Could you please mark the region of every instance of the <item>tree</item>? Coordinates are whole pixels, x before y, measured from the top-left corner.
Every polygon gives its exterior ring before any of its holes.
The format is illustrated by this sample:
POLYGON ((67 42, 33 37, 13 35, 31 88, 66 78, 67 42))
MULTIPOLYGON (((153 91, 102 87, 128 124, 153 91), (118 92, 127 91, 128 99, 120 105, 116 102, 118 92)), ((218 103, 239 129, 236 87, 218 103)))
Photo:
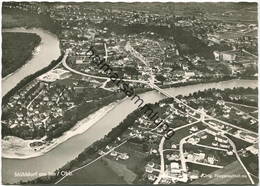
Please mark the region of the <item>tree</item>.
POLYGON ((166 79, 163 75, 159 74, 158 76, 157 74, 155 78, 159 81, 164 82, 166 79))

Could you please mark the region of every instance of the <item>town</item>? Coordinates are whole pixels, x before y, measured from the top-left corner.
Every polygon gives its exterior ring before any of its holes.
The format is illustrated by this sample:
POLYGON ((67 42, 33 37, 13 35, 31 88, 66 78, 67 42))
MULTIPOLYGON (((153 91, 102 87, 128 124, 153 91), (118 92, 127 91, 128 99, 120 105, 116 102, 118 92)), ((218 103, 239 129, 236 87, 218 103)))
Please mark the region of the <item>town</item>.
MULTIPOLYGON (((89 48, 94 47, 96 51, 117 74, 138 94, 153 90, 163 97, 160 101, 149 105, 154 111, 158 112, 163 122, 158 125, 149 120, 149 116, 137 114, 135 109, 134 115, 121 122, 118 128, 112 128, 113 137, 103 139, 96 144, 109 140, 104 147, 95 146, 88 148, 74 160, 75 165, 69 162, 61 169, 68 172, 85 166, 86 172, 94 165, 108 167, 125 183, 148 184, 196 183, 208 183, 209 179, 217 179, 226 173, 241 174, 236 183, 258 183, 258 114, 258 88, 240 87, 235 85, 231 88, 221 88, 199 89, 188 95, 177 94, 175 97, 169 89, 212 82, 216 83, 231 80, 258 80, 257 63, 257 23, 224 21, 230 15, 237 15, 236 11, 225 12, 218 15, 200 10, 192 15, 173 15, 168 12, 175 11, 174 6, 168 6, 163 13, 143 10, 111 9, 109 5, 102 7, 90 4, 79 6, 75 3, 32 3, 17 2, 3 4, 4 11, 9 12, 15 11, 47 17, 58 27, 49 30, 58 36, 62 60, 50 70, 29 82, 8 99, 7 103, 2 105, 2 138, 3 151, 12 152, 20 149, 20 154, 28 155, 31 153, 42 152, 53 144, 68 131, 76 129, 78 122, 108 105, 122 101, 126 95, 111 80, 105 71, 93 65, 89 48), (169 128, 172 133, 169 139, 169 128)), ((68 176, 55 175, 45 180, 58 183, 76 183, 78 179, 72 174, 68 176)), ((90 177, 99 173, 94 170, 90 177)), ((220 183, 225 183, 226 179, 220 179, 220 183)))

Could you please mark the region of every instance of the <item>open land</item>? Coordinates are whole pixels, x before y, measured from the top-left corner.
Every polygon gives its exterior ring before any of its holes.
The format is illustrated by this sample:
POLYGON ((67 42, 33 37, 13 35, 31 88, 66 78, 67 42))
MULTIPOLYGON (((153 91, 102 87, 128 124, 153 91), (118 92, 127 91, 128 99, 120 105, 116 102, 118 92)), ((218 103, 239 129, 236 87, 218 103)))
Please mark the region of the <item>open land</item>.
MULTIPOLYGON (((106 106, 131 94, 136 90, 144 91, 154 89, 168 98, 154 104, 142 105, 143 114, 140 109, 133 112, 102 139, 89 146, 76 158, 58 170, 71 171, 73 175, 58 175, 38 178, 34 183, 109 183, 165 184, 201 182, 228 183, 234 182, 257 183, 258 166, 254 163, 258 162, 258 119, 256 115, 258 108, 258 88, 211 89, 196 92, 187 96, 174 97, 162 88, 168 86, 179 86, 200 83, 221 81, 231 79, 254 79, 258 78, 257 63, 257 21, 255 3, 202 3, 165 3, 131 3, 127 6, 123 3, 80 3, 81 7, 74 3, 17 3, 4 3, 4 26, 9 27, 17 26, 32 27, 42 27, 56 33, 60 40, 60 49, 65 55, 61 62, 54 68, 34 79, 16 92, 3 106, 2 133, 5 140, 5 152, 11 156, 24 154, 28 157, 46 146, 64 141, 70 136, 83 132, 107 111, 106 106), (219 178, 209 176, 226 170, 234 175, 238 172, 232 168, 238 165, 245 174, 239 178, 219 178), (76 123, 101 109, 98 116, 90 119, 84 129, 76 123), (91 55, 90 46, 95 51, 104 65, 95 65, 96 56, 91 55), (116 74, 121 81, 116 83, 111 77, 116 74), (158 118, 153 121, 150 116, 156 113, 158 118), (19 16, 24 17, 26 21, 21 21, 19 16), (35 19, 28 15, 38 15, 35 19)), ((139 96, 134 96, 136 103, 143 102, 139 96)))
POLYGON ((34 50, 35 50, 37 46, 39 46, 41 39, 38 35, 29 33, 7 33, 5 32, 1 34, 3 39, 2 44, 2 77, 4 77, 14 72, 26 63, 33 56, 34 50))

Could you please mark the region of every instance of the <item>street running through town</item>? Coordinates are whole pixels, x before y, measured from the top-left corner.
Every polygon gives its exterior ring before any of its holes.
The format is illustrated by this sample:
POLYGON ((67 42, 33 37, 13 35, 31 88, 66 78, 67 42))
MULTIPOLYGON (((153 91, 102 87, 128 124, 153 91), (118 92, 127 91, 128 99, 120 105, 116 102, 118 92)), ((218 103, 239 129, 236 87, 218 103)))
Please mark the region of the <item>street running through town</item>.
MULTIPOLYGON (((144 101, 137 95, 135 93, 132 87, 131 87, 125 82, 133 82, 139 80, 126 80, 119 77, 118 74, 114 73, 112 68, 106 63, 107 59, 107 55, 102 59, 97 54, 93 46, 87 51, 91 53, 90 58, 92 62, 105 72, 108 73, 109 77, 104 77, 94 76, 94 78, 98 77, 99 78, 106 79, 106 81, 110 80, 118 86, 128 97, 132 97, 131 100, 137 98, 135 102, 136 105, 139 101, 139 107, 143 105, 144 101)), ((201 121, 208 126, 212 127, 206 120, 214 120, 226 125, 231 126, 237 129, 251 133, 256 134, 256 133, 248 130, 223 121, 206 114, 206 113, 195 109, 184 103, 180 100, 173 96, 172 96, 164 90, 155 85, 152 76, 150 80, 149 78, 149 83, 143 81, 137 83, 142 83, 150 85, 150 87, 158 91, 167 97, 172 98, 178 103, 183 105, 192 111, 199 114, 201 117, 200 119, 196 118, 191 115, 189 116, 197 120, 196 122, 185 125, 176 129, 167 127, 174 133, 171 133, 171 136, 178 130, 185 127, 190 126, 196 123, 201 121)), ((163 134, 162 137, 158 151, 159 150, 161 162, 161 168, 159 171, 159 175, 153 184, 158 184, 165 176, 164 162, 163 151, 166 149, 163 149, 164 142, 168 136, 163 134)), ((234 144, 232 144, 233 150, 235 152, 236 156, 246 173, 251 183, 254 184, 251 174, 246 168, 240 160, 239 156, 237 154, 234 144)), ((186 164, 187 160, 181 158, 182 169, 185 173, 186 170, 186 164)), ((186 141, 186 138, 181 141, 179 149, 180 154, 183 154, 183 145, 186 141)), ((157 128, 163 125, 164 121, 160 121, 156 127, 146 132, 152 132, 157 128)), ((73 172, 80 169, 85 167, 95 162, 98 159, 96 159, 84 166, 74 170, 73 172)), ((149 117, 153 112, 152 108, 147 107, 145 113, 150 110, 149 117)), ((59 182, 69 175, 65 175, 67 176, 63 177, 58 181, 54 184, 60 183, 59 182)), ((65 61, 64 63, 62 64, 70 70, 70 66, 69 68, 65 61)), ((127 142, 125 141, 120 144, 121 146, 127 142)), ((93 75, 83 74, 90 77, 93 75)), ((211 166, 213 165, 206 164, 206 166, 211 166)), ((191 162, 197 164, 199 162, 191 162)), ((104 156, 102 156, 97 158, 99 159, 104 156)), ((105 154, 103 155, 108 155, 108 152, 105 154)), ((81 73, 77 71, 75 73, 81 73)), ((145 108, 143 106, 141 110, 145 108)), ((117 148, 116 146, 113 150, 117 148)), ((222 150, 221 148, 217 150, 222 150)), ((175 108, 176 110, 180 110, 175 108)), ((222 167, 217 167, 220 168, 222 167)))

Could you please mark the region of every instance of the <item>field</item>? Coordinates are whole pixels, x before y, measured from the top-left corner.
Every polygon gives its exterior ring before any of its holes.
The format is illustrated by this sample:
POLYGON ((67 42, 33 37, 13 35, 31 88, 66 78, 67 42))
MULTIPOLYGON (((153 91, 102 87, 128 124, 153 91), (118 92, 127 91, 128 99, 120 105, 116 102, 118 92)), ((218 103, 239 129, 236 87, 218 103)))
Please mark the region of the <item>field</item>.
POLYGON ((176 144, 177 145, 179 144, 181 139, 185 137, 190 135, 191 134, 189 130, 192 126, 197 126, 199 130, 201 130, 205 129, 205 126, 200 122, 196 124, 194 124, 194 125, 183 128, 175 132, 175 133, 172 138, 169 138, 171 139, 165 141, 164 148, 171 148, 172 144, 176 144))
POLYGON ((215 165, 225 166, 229 164, 235 160, 235 156, 227 156, 225 151, 222 151, 210 149, 203 147, 198 146, 189 144, 184 144, 184 150, 187 150, 189 152, 194 152, 198 153, 201 152, 206 154, 206 159, 209 156, 214 156, 215 160, 216 158, 218 162, 214 164, 217 164, 215 165))
POLYGON ((4 11, 2 19, 3 20, 2 23, 4 28, 17 27, 23 27, 28 25, 29 26, 33 26, 41 23, 40 22, 37 18, 38 17, 28 15, 24 15, 22 16, 18 14, 18 15, 6 13, 4 11), (25 21, 26 20, 28 21, 25 21))
POLYGON ((219 168, 212 167, 201 165, 188 162, 186 163, 190 171, 191 170, 196 170, 200 171, 200 172, 205 174, 209 174, 217 170, 219 170, 219 168))
MULTIPOLYGON (((126 144, 120 147, 119 147, 118 151, 121 152, 126 153, 129 155, 129 159, 125 160, 119 160, 117 161, 128 168, 126 169, 128 169, 135 173, 137 177, 141 177, 144 171, 144 168, 147 162, 146 161, 147 153, 146 155, 143 151, 143 145, 139 145, 134 143, 128 142, 126 144)), ((135 181, 137 181, 136 179, 135 181)))
POLYGON ((32 56, 32 52, 34 48, 40 44, 41 39, 38 35, 30 33, 15 33, 5 32, 1 34, 3 39, 2 44, 2 74, 3 78, 4 77, 13 72, 25 64, 32 56))
POLYGON ((71 176, 66 177, 66 178, 59 183, 64 184, 105 184, 109 183, 114 184, 124 184, 126 183, 123 178, 123 177, 118 176, 109 166, 105 161, 101 159, 90 165, 78 171, 77 171, 71 176))
POLYGON ((234 103, 228 102, 225 104, 230 107, 234 107, 244 112, 248 113, 253 112, 257 110, 257 107, 255 107, 244 105, 234 103))
POLYGON ((241 166, 238 161, 236 161, 226 166, 222 169, 217 170, 211 173, 209 177, 205 177, 200 179, 193 182, 191 183, 194 184, 250 184, 250 182, 248 178, 247 179, 246 174, 241 166), (230 177, 225 177, 224 179, 224 176, 228 176, 230 177), (239 177, 234 177, 237 176, 239 177), (213 177, 210 177, 211 176, 213 177))
POLYGON ((106 158, 103 159, 108 163, 108 164, 111 169, 118 175, 121 177, 123 177, 125 181, 129 184, 133 183, 136 178, 136 174, 132 172, 132 171, 128 169, 126 165, 123 164, 116 161, 111 160, 106 158))
POLYGON ((143 174, 144 168, 146 161, 145 162, 146 155, 134 147, 137 145, 128 142, 116 150, 117 152, 126 153, 129 155, 129 159, 125 160, 116 159, 116 158, 109 155, 82 169, 76 172, 64 179, 61 183, 64 184, 71 184, 69 183, 78 184, 82 183, 93 184, 102 184, 106 183, 117 184, 122 184, 126 183, 130 184, 135 182, 137 178, 143 174))
POLYGON ((254 112, 250 113, 250 115, 256 118, 258 118, 258 112, 254 112))
POLYGON ((258 162, 259 162, 258 160, 258 156, 251 154, 250 153, 248 157, 241 157, 242 162, 243 162, 247 169, 250 173, 252 177, 252 178, 256 183, 260 182, 258 180, 259 171, 258 162))
POLYGON ((244 98, 250 101, 254 102, 258 102, 258 95, 253 94, 251 95, 245 95, 244 98))
POLYGON ((18 27, 36 27, 40 25, 41 25, 41 21, 39 17, 39 16, 34 15, 30 14, 18 9, 14 9, 4 8, 2 10, 2 26, 3 28, 18 27))
POLYGON ((242 149, 244 149, 251 145, 251 144, 245 141, 243 141, 228 134, 225 135, 232 140, 235 144, 238 151, 242 149))
POLYGON ((173 13, 177 15, 186 16, 194 16, 192 15, 199 16, 205 14, 208 19, 216 20, 233 21, 246 21, 257 22, 257 3, 231 3, 227 2, 223 3, 182 3, 184 2, 177 3, 173 3, 169 2, 163 3, 156 2, 144 3, 135 2, 131 3, 127 3, 127 7, 125 3, 116 3, 118 4, 110 3, 96 3, 88 2, 81 5, 94 8, 109 8, 117 10, 122 10, 149 11, 153 13, 164 14, 171 14, 173 13), (232 16, 228 16, 230 11, 232 16), (214 14, 211 13, 214 12, 214 14))

